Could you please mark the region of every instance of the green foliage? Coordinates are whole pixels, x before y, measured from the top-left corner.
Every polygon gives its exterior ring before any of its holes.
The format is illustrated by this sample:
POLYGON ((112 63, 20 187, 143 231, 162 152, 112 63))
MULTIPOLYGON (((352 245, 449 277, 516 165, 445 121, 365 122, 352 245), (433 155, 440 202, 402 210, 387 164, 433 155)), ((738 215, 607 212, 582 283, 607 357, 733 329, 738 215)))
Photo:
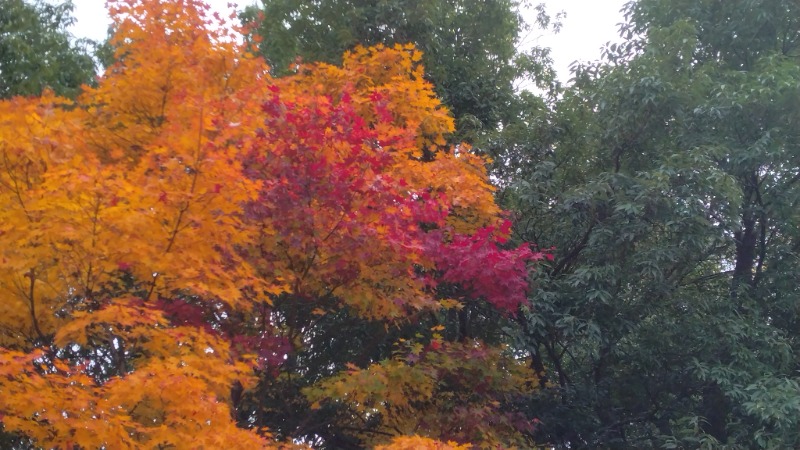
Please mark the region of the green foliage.
POLYGON ((526 157, 501 163, 509 184, 501 196, 507 206, 517 211, 518 238, 556 248, 554 263, 536 275, 532 310, 526 311, 517 345, 530 351, 553 387, 533 400, 530 409, 543 412, 537 441, 570 448, 794 448, 800 444, 797 375, 799 225, 798 221, 800 136, 796 132, 799 68, 797 53, 800 11, 794 1, 688 1, 644 0, 628 4, 628 23, 622 30, 628 41, 606 49, 606 62, 576 68, 576 82, 556 105, 547 123, 530 127, 507 148, 526 157))
POLYGON ((0 98, 7 98, 16 95, 37 95, 45 88, 52 88, 57 95, 74 96, 78 94, 81 84, 92 84, 95 74, 95 67, 89 48, 90 43, 84 40, 74 41, 66 30, 73 22, 71 15, 73 5, 69 1, 56 5, 39 0, 33 3, 28 3, 24 0, 0 0, 0 98))

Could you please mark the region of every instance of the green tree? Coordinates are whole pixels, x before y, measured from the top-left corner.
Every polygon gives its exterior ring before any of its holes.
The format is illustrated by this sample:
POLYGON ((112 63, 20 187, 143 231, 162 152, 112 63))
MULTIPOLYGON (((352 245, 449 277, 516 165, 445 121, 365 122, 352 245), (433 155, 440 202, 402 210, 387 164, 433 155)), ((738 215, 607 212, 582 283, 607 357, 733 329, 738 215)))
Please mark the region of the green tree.
POLYGON ((6 98, 17 95, 37 95, 45 88, 49 87, 59 95, 74 96, 78 93, 81 85, 92 83, 95 75, 95 65, 89 49, 90 42, 85 40, 74 40, 66 30, 74 21, 71 15, 73 6, 69 1, 55 5, 40 0, 30 3, 23 0, 0 0, 0 98, 6 98))
MULTIPOLYGON (((482 132, 516 120, 514 104, 517 100, 515 82, 522 78, 533 79, 548 88, 553 80, 547 49, 535 48, 526 54, 518 52, 518 45, 529 27, 520 15, 520 2, 513 0, 439 0, 431 1, 409 0, 376 1, 354 0, 318 1, 312 0, 263 0, 263 8, 248 8, 243 15, 246 22, 258 21, 257 33, 263 38, 260 47, 275 74, 282 75, 293 71, 292 65, 298 56, 304 61, 338 63, 343 52, 357 45, 394 44, 414 43, 422 52, 427 78, 435 85, 437 93, 457 120, 457 139, 475 140, 482 132)), ((540 6, 536 24, 541 27, 557 26, 540 6)))
POLYGON ((627 447, 706 448, 794 448, 800 444, 800 398, 798 380, 798 225, 800 136, 797 132, 800 28, 800 7, 793 1, 697 1, 643 0, 627 5, 626 43, 607 48, 605 62, 576 68, 576 82, 557 105, 547 132, 537 135, 521 133, 501 144, 526 156, 505 164, 513 182, 503 193, 503 201, 517 212, 519 238, 557 248, 553 264, 537 274, 532 310, 525 312, 517 345, 534 355, 534 364, 554 386, 532 400, 532 410, 543 411, 538 441, 569 448, 627 447))

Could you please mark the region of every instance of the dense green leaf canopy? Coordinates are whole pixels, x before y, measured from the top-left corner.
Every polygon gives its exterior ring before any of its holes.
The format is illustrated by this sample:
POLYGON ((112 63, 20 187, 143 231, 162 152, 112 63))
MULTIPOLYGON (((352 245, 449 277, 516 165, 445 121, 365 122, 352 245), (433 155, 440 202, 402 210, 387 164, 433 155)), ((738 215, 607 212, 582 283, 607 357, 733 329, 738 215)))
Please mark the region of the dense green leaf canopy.
POLYGON ((543 414, 539 440, 570 448, 626 447, 707 448, 794 448, 799 444, 800 400, 796 370, 798 366, 798 223, 800 136, 797 132, 800 68, 796 52, 800 30, 798 3, 789 1, 697 1, 643 0, 627 5, 626 43, 606 49, 606 62, 576 68, 576 84, 565 92, 552 117, 550 133, 522 136, 512 146, 531 150, 525 159, 508 162, 515 176, 513 186, 504 193, 508 205, 519 211, 520 238, 558 248, 553 267, 538 274, 533 310, 526 313, 520 344, 536 355, 554 387, 532 405, 543 414))
POLYGON ((46 88, 52 88, 58 95, 75 96, 82 84, 92 83, 95 75, 95 65, 87 46, 88 42, 72 40, 66 28, 74 22, 71 14, 73 6, 70 2, 52 4, 42 1, 31 3, 21 0, 0 0, 0 99, 18 95, 36 95, 46 88))

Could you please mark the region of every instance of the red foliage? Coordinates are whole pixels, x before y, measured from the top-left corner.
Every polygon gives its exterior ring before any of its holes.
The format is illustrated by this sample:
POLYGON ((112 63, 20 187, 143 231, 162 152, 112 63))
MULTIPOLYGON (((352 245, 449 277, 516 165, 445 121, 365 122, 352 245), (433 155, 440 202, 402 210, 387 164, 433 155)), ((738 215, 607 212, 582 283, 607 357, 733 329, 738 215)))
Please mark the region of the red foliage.
MULTIPOLYGON (((547 258, 553 257, 545 252, 533 252, 528 244, 524 244, 515 249, 503 249, 498 244, 504 243, 506 234, 501 226, 499 234, 494 227, 486 227, 471 235, 456 235, 449 244, 444 244, 438 253, 437 267, 443 271, 442 280, 449 283, 457 283, 471 291, 475 295, 482 297, 496 308, 507 313, 514 313, 520 305, 527 303, 527 298, 529 263, 547 258)), ((509 222, 502 225, 507 229, 509 222)))

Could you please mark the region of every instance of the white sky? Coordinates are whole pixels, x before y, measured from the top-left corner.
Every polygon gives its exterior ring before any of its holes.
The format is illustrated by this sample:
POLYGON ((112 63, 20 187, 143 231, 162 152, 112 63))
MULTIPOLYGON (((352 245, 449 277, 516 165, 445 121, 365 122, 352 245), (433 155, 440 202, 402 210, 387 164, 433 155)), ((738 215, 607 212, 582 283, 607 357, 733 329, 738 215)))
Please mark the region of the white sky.
MULTIPOLYGON (((574 61, 591 61, 600 58, 600 48, 608 42, 618 42, 617 25, 623 21, 620 9, 629 0, 532 0, 533 5, 540 2, 546 3, 548 12, 552 15, 562 10, 567 13, 561 32, 555 35, 534 30, 534 35, 525 38, 532 43, 551 47, 556 69, 560 80, 566 81, 570 78, 568 67, 574 61)), ((73 0, 75 7, 74 16, 78 21, 71 30, 76 37, 84 37, 100 41, 105 38, 109 19, 104 8, 105 0, 73 0)), ((232 0, 207 0, 213 10, 218 11, 225 17, 228 12, 227 4, 232 0)), ((258 0, 238 0, 240 9, 258 0)))
POLYGON ((599 59, 601 54, 600 49, 607 43, 621 42, 618 32, 618 25, 623 22, 622 7, 630 0, 531 0, 532 4, 545 3, 548 13, 552 16, 561 11, 565 12, 566 16, 562 21, 563 26, 558 34, 540 32, 541 36, 533 41, 538 45, 551 48, 551 55, 554 60, 554 65, 560 81, 565 82, 570 78, 569 66, 575 61, 593 61, 599 59))

